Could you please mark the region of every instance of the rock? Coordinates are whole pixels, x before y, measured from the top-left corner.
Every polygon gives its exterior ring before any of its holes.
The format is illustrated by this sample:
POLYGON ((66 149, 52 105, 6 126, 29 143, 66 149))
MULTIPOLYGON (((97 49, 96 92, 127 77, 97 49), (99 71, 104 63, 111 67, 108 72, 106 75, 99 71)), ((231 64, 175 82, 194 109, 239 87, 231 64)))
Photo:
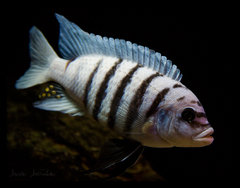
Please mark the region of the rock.
MULTIPOLYGON (((7 144, 9 159, 8 170, 10 180, 28 180, 32 178, 44 180, 62 180, 79 181, 100 180, 104 175, 100 173, 95 173, 92 175, 85 175, 81 174, 82 171, 90 169, 95 163, 102 145, 109 139, 117 136, 113 131, 108 128, 97 124, 96 122, 85 117, 73 117, 69 115, 58 112, 53 112, 40 110, 33 107, 32 103, 36 98, 33 97, 34 92, 28 91, 17 91, 12 88, 7 101, 7 144)), ((162 181, 163 179, 153 171, 148 162, 142 156, 137 164, 130 168, 123 174, 110 180, 111 181, 162 181)))

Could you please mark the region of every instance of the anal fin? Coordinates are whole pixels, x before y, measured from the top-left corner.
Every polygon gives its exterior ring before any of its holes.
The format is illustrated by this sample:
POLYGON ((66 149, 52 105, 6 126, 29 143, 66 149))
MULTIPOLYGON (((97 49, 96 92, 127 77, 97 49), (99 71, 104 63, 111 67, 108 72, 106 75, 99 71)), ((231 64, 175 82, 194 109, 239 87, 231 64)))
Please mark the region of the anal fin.
POLYGON ((83 110, 70 98, 62 87, 56 83, 50 83, 48 86, 43 88, 42 92, 40 92, 39 96, 38 96, 40 100, 35 102, 34 105, 34 107, 45 110, 54 111, 60 111, 60 112, 69 114, 73 116, 83 116, 84 114, 84 110, 83 110))

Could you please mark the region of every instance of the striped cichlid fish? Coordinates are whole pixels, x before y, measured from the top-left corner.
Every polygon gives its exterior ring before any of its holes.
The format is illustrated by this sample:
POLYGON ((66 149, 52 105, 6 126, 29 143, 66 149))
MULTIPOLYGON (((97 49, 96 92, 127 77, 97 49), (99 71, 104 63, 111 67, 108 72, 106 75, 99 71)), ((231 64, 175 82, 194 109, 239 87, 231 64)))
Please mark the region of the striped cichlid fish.
POLYGON ((41 32, 34 26, 30 31, 30 46, 31 66, 21 78, 16 83, 16 89, 22 89, 27 88, 50 81, 57 83, 45 88, 46 92, 39 95, 40 100, 34 103, 34 106, 41 109, 53 111, 59 111, 73 115, 86 116, 92 117, 100 124, 107 125, 127 139, 121 140, 114 139, 105 145, 104 152, 101 152, 99 162, 95 169, 105 170, 113 167, 117 169, 120 166, 130 166, 136 161, 143 150, 143 146, 154 147, 199 147, 208 145, 213 142, 213 129, 210 125, 206 117, 203 107, 196 96, 185 86, 181 82, 182 75, 176 65, 173 65, 171 61, 161 54, 143 46, 123 40, 103 37, 85 32, 76 25, 57 13, 56 17, 60 25, 59 48, 62 58, 57 55, 47 41, 41 32), (103 156, 114 155, 115 157, 110 160, 103 156), (117 157, 115 153, 120 153, 117 157))

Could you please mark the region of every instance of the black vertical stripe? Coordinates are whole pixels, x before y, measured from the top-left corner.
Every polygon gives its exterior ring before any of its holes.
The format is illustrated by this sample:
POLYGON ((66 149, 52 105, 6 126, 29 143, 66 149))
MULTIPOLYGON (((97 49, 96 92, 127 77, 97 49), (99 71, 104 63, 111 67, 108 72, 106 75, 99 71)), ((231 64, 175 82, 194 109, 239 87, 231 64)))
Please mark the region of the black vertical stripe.
POLYGON ((133 123, 137 118, 138 117, 138 113, 137 113, 139 108, 143 101, 143 97, 145 93, 147 88, 153 79, 159 76, 159 73, 157 73, 152 75, 142 82, 141 86, 139 87, 134 96, 129 106, 129 107, 127 115, 125 125, 124 132, 129 132, 133 123))
POLYGON ((150 108, 149 109, 146 114, 146 118, 147 118, 156 112, 158 106, 160 102, 164 99, 165 95, 169 92, 170 89, 168 88, 163 89, 161 92, 159 92, 152 104, 150 108))
POLYGON ((173 89, 174 88, 184 87, 182 85, 177 83, 178 84, 173 85, 173 89))
POLYGON ((113 98, 110 108, 110 111, 108 119, 108 124, 111 128, 114 127, 116 116, 117 111, 120 103, 120 101, 124 93, 124 91, 129 82, 130 82, 133 75, 137 70, 140 66, 137 64, 136 66, 132 68, 130 72, 122 79, 120 84, 119 87, 118 87, 114 97, 113 98))
POLYGON ((186 97, 184 96, 177 99, 178 102, 184 99, 186 97))
POLYGON ((85 90, 84 91, 83 102, 86 107, 87 107, 87 104, 88 94, 91 88, 90 87, 92 83, 94 76, 96 73, 100 65, 103 60, 104 59, 102 59, 98 61, 97 64, 97 65, 93 71, 90 75, 86 84, 85 90))
POLYGON ((77 58, 75 57, 67 61, 65 68, 65 72, 66 70, 70 64, 71 63, 77 58))
POLYGON ((123 60, 121 59, 119 59, 115 64, 106 74, 102 83, 101 84, 101 85, 97 93, 94 106, 93 111, 93 116, 97 121, 98 119, 98 115, 101 104, 104 99, 106 95, 106 91, 108 84, 109 81, 115 73, 118 65, 122 63, 123 60))

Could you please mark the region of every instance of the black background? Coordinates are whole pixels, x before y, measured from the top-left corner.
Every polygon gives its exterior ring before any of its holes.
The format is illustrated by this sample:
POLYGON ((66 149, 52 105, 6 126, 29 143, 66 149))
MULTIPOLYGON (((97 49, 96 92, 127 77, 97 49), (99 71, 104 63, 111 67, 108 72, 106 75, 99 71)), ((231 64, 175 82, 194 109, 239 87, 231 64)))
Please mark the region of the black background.
POLYGON ((79 7, 67 8, 40 8, 36 6, 35 8, 17 9, 11 12, 11 28, 9 32, 11 35, 11 60, 7 64, 7 71, 5 72, 6 87, 9 89, 14 87, 15 81, 27 70, 30 61, 28 51, 28 45, 29 41, 28 36, 29 29, 34 25, 38 27, 43 33, 54 49, 58 52, 57 46, 59 29, 54 13, 61 14, 88 32, 104 36, 128 40, 155 50, 166 56, 176 64, 183 74, 182 83, 194 92, 198 97, 205 109, 207 116, 215 131, 214 136, 215 140, 213 144, 207 147, 199 148, 182 148, 160 149, 146 148, 144 155, 151 163, 155 170, 169 179, 181 179, 185 180, 190 179, 194 179, 200 181, 207 179, 215 179, 221 182, 228 177, 230 177, 232 165, 232 131, 231 116, 227 115, 232 113, 233 101, 230 93, 231 83, 228 79, 231 75, 232 69, 231 61, 225 62, 221 62, 223 54, 219 49, 223 47, 224 39, 228 35, 224 29, 229 18, 222 14, 207 14, 203 13, 196 16, 189 13, 172 15, 172 11, 167 14, 161 14, 161 9, 155 8, 96 8, 79 7))

